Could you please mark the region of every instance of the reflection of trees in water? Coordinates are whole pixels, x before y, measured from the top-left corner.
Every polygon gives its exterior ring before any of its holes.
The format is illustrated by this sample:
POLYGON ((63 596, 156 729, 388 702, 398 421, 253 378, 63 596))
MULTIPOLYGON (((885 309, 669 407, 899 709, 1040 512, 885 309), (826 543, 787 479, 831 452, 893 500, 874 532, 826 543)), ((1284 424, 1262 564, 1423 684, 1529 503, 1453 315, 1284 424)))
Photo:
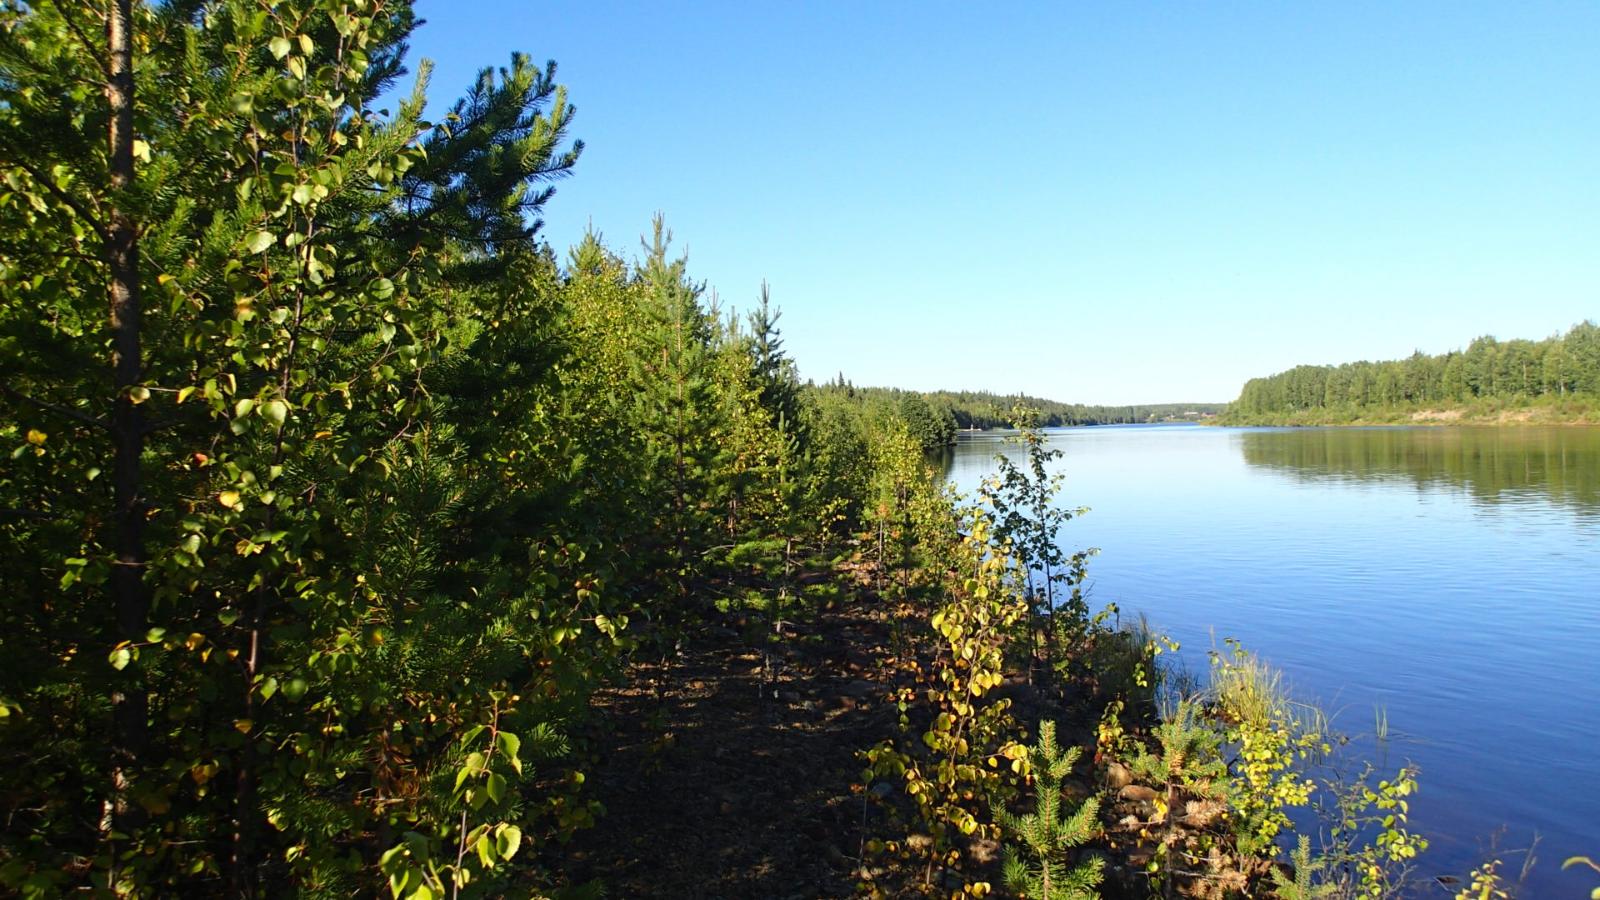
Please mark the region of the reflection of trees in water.
POLYGON ((995 455, 1002 453, 1016 460, 1021 448, 1004 442, 1004 435, 1011 432, 984 433, 978 437, 958 439, 956 444, 930 454, 929 459, 941 481, 955 480, 961 483, 962 490, 973 490, 980 479, 996 472, 995 455))
POLYGON ((1244 432, 1237 436, 1247 464, 1282 472, 1300 480, 1410 481, 1419 489, 1451 485, 1463 488, 1477 501, 1494 505, 1536 490, 1552 502, 1586 513, 1600 514, 1600 429, 1578 427, 1536 428, 1326 429, 1244 432))

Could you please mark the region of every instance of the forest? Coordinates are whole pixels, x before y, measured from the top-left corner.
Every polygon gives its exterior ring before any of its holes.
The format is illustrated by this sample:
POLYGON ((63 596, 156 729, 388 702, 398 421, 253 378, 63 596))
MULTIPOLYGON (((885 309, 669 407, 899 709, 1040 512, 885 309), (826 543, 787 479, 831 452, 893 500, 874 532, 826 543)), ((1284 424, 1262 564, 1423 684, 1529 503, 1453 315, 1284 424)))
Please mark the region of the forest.
MULTIPOLYGON (((1426 842, 1406 828, 1415 768, 1327 767, 1339 737, 1283 694, 1272 672, 1235 643, 1213 654, 1209 673, 1179 679, 1160 663, 1172 642, 1082 591, 1092 550, 1062 550, 1070 520, 1041 427, 1199 411, 1014 404, 983 394, 905 394, 799 382, 765 286, 740 314, 714 303, 658 217, 635 249, 591 235, 559 254, 542 239, 540 215, 582 161, 574 110, 554 68, 516 54, 424 121, 429 66, 406 59, 418 15, 406 1, 0 2, 0 437, 11 454, 0 480, 0 892, 24 897, 981 896, 1389 896, 1405 885, 1426 842), (973 498, 942 488, 925 452, 958 427, 1012 426, 1023 453, 973 498), (1320 811, 1331 817, 1295 840, 1295 824, 1320 811)), ((1551 384, 1593 391, 1593 371, 1577 364, 1551 384)), ((1589 360, 1585 326, 1562 347, 1589 360)))
POLYGON ((1002 395, 979 391, 912 391, 893 388, 859 387, 849 382, 842 373, 834 380, 818 385, 808 381, 807 389, 825 394, 840 394, 852 401, 865 404, 903 419, 924 448, 932 451, 952 444, 958 431, 1012 428, 1015 410, 1020 404, 1038 412, 1040 427, 1062 427, 1206 420, 1224 411, 1226 403, 1175 403, 1116 406, 1071 404, 1019 394, 1002 395))
POLYGON ((1178 421, 1198 421, 1221 412, 1226 404, 1214 403, 1172 403, 1124 405, 1120 406, 1071 404, 1037 398, 1023 394, 997 395, 986 392, 958 391, 936 391, 926 395, 928 403, 949 408, 959 429, 985 429, 1010 427, 1013 411, 1019 404, 1038 410, 1042 427, 1060 427, 1090 425, 1135 424, 1178 421))
POLYGON ((1467 421, 1595 421, 1600 407, 1600 326, 1587 320, 1560 334, 1538 341, 1519 339, 1501 342, 1490 336, 1475 338, 1465 349, 1433 356, 1417 352, 1403 360, 1348 363, 1336 366, 1299 366, 1277 374, 1249 380, 1219 421, 1225 424, 1335 424, 1347 422, 1467 421))

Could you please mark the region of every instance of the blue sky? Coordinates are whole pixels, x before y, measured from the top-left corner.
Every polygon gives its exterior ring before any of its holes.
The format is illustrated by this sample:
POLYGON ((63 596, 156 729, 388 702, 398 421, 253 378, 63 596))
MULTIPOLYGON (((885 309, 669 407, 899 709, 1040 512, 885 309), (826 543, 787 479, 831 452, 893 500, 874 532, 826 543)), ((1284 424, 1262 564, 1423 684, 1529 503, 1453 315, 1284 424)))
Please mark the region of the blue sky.
POLYGON ((459 94, 482 65, 504 65, 513 49, 556 62, 578 112, 572 133, 587 143, 576 177, 562 183, 546 212, 546 237, 563 253, 590 225, 630 256, 659 209, 689 255, 691 273, 716 288, 725 304, 747 307, 767 279, 802 375, 824 380, 841 371, 858 384, 1019 391, 1083 403, 1232 400, 1244 380, 1302 363, 1331 363, 1456 349, 1478 334, 1540 338, 1600 314, 1600 3, 1401 3, 1113 4, 448 2, 424 0, 412 54, 436 61, 431 96, 441 103, 459 94))

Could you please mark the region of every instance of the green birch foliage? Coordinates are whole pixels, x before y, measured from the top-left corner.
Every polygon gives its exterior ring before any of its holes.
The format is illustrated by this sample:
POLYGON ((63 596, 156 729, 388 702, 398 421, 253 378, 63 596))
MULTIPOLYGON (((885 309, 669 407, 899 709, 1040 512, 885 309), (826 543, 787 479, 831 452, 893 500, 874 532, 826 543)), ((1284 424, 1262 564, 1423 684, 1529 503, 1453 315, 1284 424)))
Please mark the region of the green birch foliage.
POLYGON ((814 522, 819 541, 825 543, 842 539, 864 522, 872 475, 868 440, 863 419, 842 394, 811 389, 801 393, 799 413, 804 441, 800 461, 804 475, 798 501, 808 521, 814 522))
POLYGON ((1277 673, 1248 652, 1235 639, 1226 640, 1227 652, 1212 651, 1212 690, 1228 743, 1238 746, 1234 775, 1239 844, 1244 853, 1270 856, 1276 852, 1275 838, 1293 825, 1288 810, 1309 804, 1314 785, 1298 763, 1332 751, 1326 737, 1320 733, 1321 718, 1288 700, 1277 673))
POLYGON ((1040 723, 1038 742, 1027 750, 1028 767, 1031 771, 1035 798, 1035 811, 1018 817, 997 805, 993 814, 1007 840, 1003 868, 1007 885, 1025 897, 1041 900, 1083 900, 1097 896, 1095 890, 1102 878, 1103 861, 1099 856, 1073 866, 1067 853, 1074 847, 1080 846, 1097 834, 1098 799, 1090 796, 1069 815, 1063 815, 1061 783, 1081 756, 1081 748, 1071 746, 1063 752, 1055 743, 1055 722, 1047 720, 1040 723))
POLYGON ((1049 465, 1062 456, 1062 451, 1049 447, 1037 409, 1019 404, 1011 412, 1016 434, 1006 439, 1026 451, 1026 467, 1016 465, 1006 454, 995 455, 999 475, 985 482, 982 496, 994 508, 996 537, 1009 543, 1027 573, 1027 593, 1032 613, 1032 632, 1043 634, 1047 672, 1067 664, 1087 630, 1090 616, 1081 589, 1090 549, 1069 555, 1060 545, 1060 528, 1075 516, 1087 512, 1086 508, 1068 509, 1057 503, 1065 476, 1047 471, 1049 465))
POLYGON ((931 403, 920 393, 907 391, 898 393, 897 414, 906 425, 913 437, 925 451, 935 452, 954 444, 956 425, 954 416, 948 407, 931 403))
POLYGON ((144 301, 142 380, 126 393, 151 422, 139 462, 150 611, 141 641, 124 639, 102 612, 113 556, 106 542, 109 375, 104 353, 103 275, 94 238, 108 200, 98 8, 74 3, 0 6, 0 344, 7 438, 23 466, 3 478, 4 594, 31 600, 5 605, 1 800, 23 840, 5 844, 0 883, 26 894, 96 884, 138 896, 184 891, 372 893, 385 871, 395 892, 422 897, 463 886, 491 892, 524 835, 580 825, 584 812, 560 790, 524 794, 511 788, 535 761, 562 748, 556 727, 612 638, 581 549, 536 526, 505 534, 495 526, 516 514, 498 499, 539 474, 503 461, 531 456, 532 433, 473 430, 461 406, 508 394, 461 378, 463 357, 517 362, 523 397, 550 366, 540 334, 499 327, 539 309, 538 291, 501 289, 539 270, 527 217, 549 194, 532 186, 569 170, 578 148, 561 144, 572 110, 523 59, 492 75, 437 129, 419 120, 427 71, 391 117, 371 106, 396 77, 413 18, 409 5, 352 0, 133 7, 136 182, 115 202, 137 222, 144 301), (131 692, 148 702, 145 750, 130 767, 103 764, 108 702, 131 692), (493 852, 457 857, 490 833, 493 852))
POLYGON ((719 323, 713 369, 719 407, 716 419, 713 500, 721 518, 720 530, 736 548, 752 542, 767 544, 790 533, 796 442, 789 430, 784 428, 780 412, 776 413, 765 404, 757 340, 742 330, 739 319, 731 315, 719 323))
POLYGON ((604 245, 599 235, 590 232, 570 251, 562 298, 560 327, 569 350, 556 364, 562 420, 570 424, 567 437, 574 442, 573 454, 567 458, 568 476, 563 480, 575 493, 569 518, 596 542, 613 547, 636 544, 640 523, 650 521, 655 512, 649 491, 640 491, 640 474, 636 462, 644 455, 644 437, 637 423, 636 361, 645 328, 638 313, 644 302, 646 287, 625 261, 604 245))
POLYGON ((870 499, 872 503, 869 513, 871 519, 880 531, 904 531, 904 538, 911 539, 910 527, 918 511, 936 500, 930 488, 933 480, 923 449, 905 423, 897 418, 888 418, 869 436, 869 457, 871 465, 870 499))
POLYGON ((1419 789, 1417 768, 1405 765, 1393 778, 1375 779, 1376 770, 1369 761, 1352 779, 1325 781, 1323 794, 1317 799, 1319 815, 1328 825, 1318 864, 1328 875, 1327 881, 1338 883, 1343 895, 1375 899, 1402 895, 1415 876, 1416 860, 1427 849, 1429 841, 1409 830, 1409 797, 1419 789))
POLYGON ((990 524, 984 512, 974 508, 951 510, 946 499, 946 514, 959 517, 960 538, 949 533, 938 546, 946 549, 943 593, 928 620, 932 655, 921 690, 901 689, 902 726, 910 726, 913 703, 919 705, 915 715, 927 723, 918 741, 886 741, 864 751, 866 781, 882 780, 901 785, 915 817, 904 823, 929 837, 925 842, 899 838, 869 841, 869 850, 888 853, 900 862, 922 866, 924 890, 934 887, 934 874, 947 870, 964 881, 961 896, 982 896, 991 890, 987 881, 968 881, 960 874, 964 861, 960 845, 967 839, 994 839, 1000 832, 995 822, 983 820, 1012 793, 1011 773, 1024 770, 1025 749, 1009 738, 1018 731, 1008 699, 988 696, 1003 681, 1007 646, 1027 611, 1015 581, 1015 561, 991 540, 990 524))

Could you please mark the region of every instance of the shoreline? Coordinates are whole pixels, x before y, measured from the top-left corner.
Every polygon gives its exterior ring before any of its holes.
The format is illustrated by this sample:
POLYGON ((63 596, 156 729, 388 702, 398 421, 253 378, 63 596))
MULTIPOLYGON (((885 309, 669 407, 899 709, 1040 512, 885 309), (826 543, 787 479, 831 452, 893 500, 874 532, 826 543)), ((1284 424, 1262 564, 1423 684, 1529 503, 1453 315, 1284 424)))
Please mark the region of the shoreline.
POLYGON ((1330 411, 1325 414, 1314 414, 1309 411, 1285 416, 1220 416, 1204 424, 1232 427, 1376 427, 1380 426, 1421 427, 1466 426, 1501 427, 1550 426, 1600 426, 1600 409, 1590 408, 1567 412, 1543 405, 1493 409, 1476 409, 1468 407, 1424 408, 1401 411, 1387 411, 1381 414, 1340 414, 1330 411))

